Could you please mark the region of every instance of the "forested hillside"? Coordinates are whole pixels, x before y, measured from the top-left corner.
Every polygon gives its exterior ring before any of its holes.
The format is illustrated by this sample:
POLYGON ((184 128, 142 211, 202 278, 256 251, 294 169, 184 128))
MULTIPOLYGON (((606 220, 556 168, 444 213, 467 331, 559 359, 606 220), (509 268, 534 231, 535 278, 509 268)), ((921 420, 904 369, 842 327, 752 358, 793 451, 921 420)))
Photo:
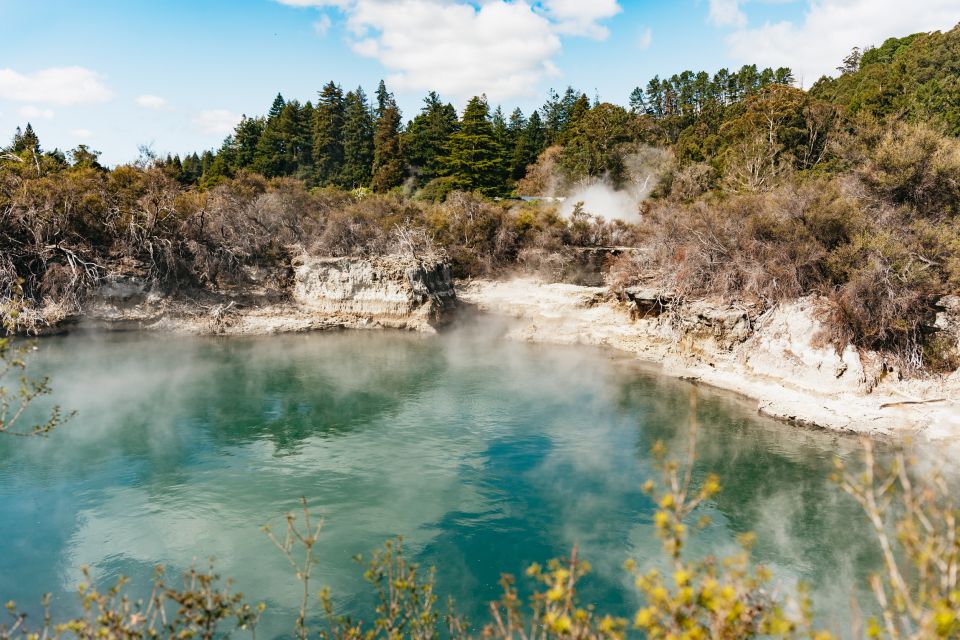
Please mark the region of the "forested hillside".
POLYGON ((863 51, 855 49, 845 61, 838 78, 823 78, 810 89, 814 96, 840 105, 852 113, 864 113, 879 117, 894 117, 910 121, 935 123, 952 136, 960 135, 960 59, 957 54, 960 49, 960 30, 954 29, 946 33, 916 34, 903 38, 890 38, 878 47, 863 51))
POLYGON ((790 85, 794 79, 788 69, 773 70, 747 66, 736 72, 722 70, 713 75, 686 71, 667 79, 655 78, 632 94, 629 110, 616 105, 592 103, 586 94, 569 87, 561 94, 552 91, 544 105, 527 116, 519 108, 506 115, 501 107, 492 108, 483 95, 471 99, 459 117, 455 108, 433 92, 426 96, 421 111, 404 126, 396 101, 382 81, 371 100, 361 87, 346 92, 332 80, 318 92, 316 103, 285 99, 278 94, 265 117, 245 117, 217 152, 166 157, 160 163, 171 176, 184 184, 212 186, 244 169, 269 177, 296 177, 310 187, 368 188, 382 192, 405 185, 408 190, 425 190, 420 194, 438 200, 453 190, 476 191, 489 196, 509 196, 543 151, 554 144, 566 148, 562 161, 569 181, 610 171, 619 179, 623 171, 620 145, 644 141, 676 141, 679 133, 695 122, 721 123, 728 109, 772 85, 790 85), (656 123, 657 131, 645 130, 645 119, 656 123))
POLYGON ((489 104, 483 96, 473 97, 462 112, 433 92, 407 122, 383 82, 369 98, 363 88, 346 90, 331 80, 306 102, 277 95, 265 116, 244 117, 219 149, 180 157, 145 154, 138 162, 106 170, 90 148, 44 151, 32 125, 18 131, 0 161, 0 294, 81 304, 85 292, 119 265, 167 289, 243 287, 247 266, 283 264, 297 248, 338 255, 393 251, 399 234, 446 250, 459 276, 490 275, 523 268, 561 279, 576 247, 632 246, 608 271, 615 288, 645 282, 685 299, 720 297, 766 308, 782 300, 810 294, 823 295, 833 344, 885 349, 915 368, 949 368, 956 358, 931 325, 938 298, 960 288, 960 28, 892 40, 842 61, 837 77, 820 79, 808 92, 796 87, 790 70, 750 67, 713 73, 688 71, 639 83, 625 106, 598 101, 575 89, 551 93, 542 107, 529 114, 489 104), (523 203, 509 198, 519 195, 566 195, 593 181, 644 196, 626 222, 610 221, 614 212, 579 208, 565 217, 553 203, 523 203))

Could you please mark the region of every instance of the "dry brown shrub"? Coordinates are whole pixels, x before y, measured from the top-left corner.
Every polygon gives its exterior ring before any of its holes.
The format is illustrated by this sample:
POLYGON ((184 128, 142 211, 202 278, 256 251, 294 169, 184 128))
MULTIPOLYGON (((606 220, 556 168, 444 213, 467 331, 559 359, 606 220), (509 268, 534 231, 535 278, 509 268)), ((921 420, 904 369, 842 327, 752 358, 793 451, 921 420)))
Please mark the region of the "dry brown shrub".
POLYGON ((829 295, 831 305, 827 325, 831 340, 839 349, 850 343, 862 347, 892 351, 901 358, 908 368, 917 370, 923 367, 923 344, 925 329, 933 323, 933 301, 938 284, 936 274, 924 264, 915 259, 912 243, 889 231, 873 231, 861 234, 852 241, 832 252, 827 261, 836 285, 829 295))
POLYGON ((671 174, 669 181, 669 193, 671 198, 680 201, 693 201, 708 192, 715 177, 716 171, 712 166, 706 163, 701 162, 682 165, 671 174))
POLYGON ((812 238, 801 220, 813 197, 812 192, 789 189, 765 195, 742 195, 711 204, 700 202, 690 205, 659 203, 650 208, 641 225, 643 250, 627 254, 619 265, 613 266, 614 277, 626 284, 625 274, 636 269, 636 281, 655 282, 661 288, 684 298, 718 297, 770 303, 803 295, 819 282, 819 262, 824 254, 823 247, 812 238))
POLYGON ((557 146, 552 146, 542 152, 535 163, 528 168, 526 176, 517 183, 517 194, 525 196, 539 196, 552 197, 560 191, 560 186, 558 178, 559 173, 558 160, 564 148, 557 146))
POLYGON ((960 141, 945 136, 925 124, 896 123, 887 128, 864 153, 866 157, 857 172, 865 184, 878 196, 892 203, 912 206, 920 215, 941 220, 960 213, 960 141))
POLYGON ((379 195, 367 195, 324 207, 320 231, 310 242, 309 249, 315 253, 339 256, 383 254, 390 253, 395 242, 394 231, 399 227, 417 226, 414 222, 419 218, 420 210, 417 205, 395 193, 379 195))
POLYGON ((444 203, 430 206, 424 212, 424 222, 436 242, 448 252, 452 263, 454 275, 461 277, 488 275, 517 259, 518 237, 508 205, 488 201, 475 194, 454 191, 444 203))

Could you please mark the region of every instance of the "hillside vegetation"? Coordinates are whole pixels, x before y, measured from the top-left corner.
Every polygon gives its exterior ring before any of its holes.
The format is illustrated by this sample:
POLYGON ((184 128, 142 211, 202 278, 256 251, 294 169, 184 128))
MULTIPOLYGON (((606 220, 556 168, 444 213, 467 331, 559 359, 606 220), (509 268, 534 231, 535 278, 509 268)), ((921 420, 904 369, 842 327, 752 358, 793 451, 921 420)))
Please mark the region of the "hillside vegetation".
POLYGON ((44 151, 31 125, 18 131, 0 159, 0 295, 76 307, 108 272, 142 276, 164 291, 243 288, 251 267, 284 267, 299 250, 340 255, 389 252, 412 241, 446 250, 458 276, 493 275, 522 268, 563 279, 581 247, 634 247, 607 268, 615 288, 641 283, 668 290, 681 299, 712 297, 747 303, 761 309, 802 295, 822 295, 830 329, 825 341, 887 351, 914 369, 951 369, 957 359, 932 327, 938 298, 960 291, 960 46, 960 27, 946 33, 914 34, 847 57, 837 78, 822 78, 808 92, 795 87, 791 70, 748 67, 712 73, 687 71, 637 86, 626 106, 596 101, 573 89, 551 93, 543 107, 529 114, 492 108, 483 95, 470 100, 461 114, 433 92, 407 123, 383 82, 370 100, 361 87, 345 92, 331 81, 308 103, 277 96, 265 117, 245 117, 218 150, 160 158, 145 149, 139 161, 107 170, 90 148, 44 151), (575 208, 564 216, 555 203, 515 201, 517 195, 566 195, 597 182, 628 192, 639 201, 635 211, 617 212, 575 208))
POLYGON ((819 98, 843 105, 853 113, 863 112, 882 117, 890 116, 913 122, 929 122, 953 136, 960 135, 960 60, 957 55, 960 45, 960 31, 954 29, 946 33, 915 34, 904 38, 889 38, 881 46, 862 52, 855 50, 848 62, 852 67, 837 78, 823 78, 812 87, 811 93, 819 98))

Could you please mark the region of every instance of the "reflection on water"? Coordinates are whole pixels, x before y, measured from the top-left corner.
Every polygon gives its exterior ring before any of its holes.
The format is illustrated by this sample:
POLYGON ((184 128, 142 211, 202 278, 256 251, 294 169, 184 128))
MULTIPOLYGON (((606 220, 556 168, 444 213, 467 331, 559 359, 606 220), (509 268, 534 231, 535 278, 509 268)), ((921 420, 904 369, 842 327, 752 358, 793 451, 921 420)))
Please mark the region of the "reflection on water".
MULTIPOLYGON (((192 339, 153 335, 76 335, 42 341, 34 370, 50 375, 59 405, 79 410, 79 417, 45 441, 0 440, 0 593, 29 607, 51 590, 56 611, 75 612, 74 590, 84 564, 102 581, 125 575, 144 582, 158 562, 176 571, 215 556, 219 573, 231 577, 249 598, 268 602, 267 635, 285 632, 300 597, 288 566, 259 529, 266 522, 280 523, 302 494, 325 519, 317 581, 331 587, 343 612, 364 612, 371 604, 352 555, 370 552, 388 538, 402 534, 419 562, 436 564, 439 592, 453 597, 472 620, 483 621, 486 601, 497 597, 500 572, 520 572, 530 563, 564 555, 575 544, 595 568, 583 591, 586 600, 623 615, 636 603, 621 564, 631 556, 641 565, 660 562, 651 522, 652 506, 639 487, 652 473, 649 448, 662 439, 678 454, 684 449, 691 385, 643 370, 633 363, 592 349, 529 346, 499 341, 493 332, 472 328, 433 338, 394 333, 357 332, 240 339, 192 339)), ((696 553, 729 551, 738 532, 755 531, 760 541, 754 552, 787 585, 801 579, 813 585, 820 617, 827 625, 848 615, 850 598, 879 561, 858 508, 826 480, 833 456, 855 455, 855 443, 838 435, 789 427, 757 417, 748 404, 720 392, 695 389, 701 430, 697 477, 716 471, 725 491, 707 507, 715 523, 695 536, 690 548, 696 553)))

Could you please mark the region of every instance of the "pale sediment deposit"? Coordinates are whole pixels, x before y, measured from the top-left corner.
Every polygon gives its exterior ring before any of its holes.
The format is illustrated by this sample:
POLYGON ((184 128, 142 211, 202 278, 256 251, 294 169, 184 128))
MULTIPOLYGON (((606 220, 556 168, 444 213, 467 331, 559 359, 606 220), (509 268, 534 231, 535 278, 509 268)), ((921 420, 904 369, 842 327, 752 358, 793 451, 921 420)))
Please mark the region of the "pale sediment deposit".
MULTIPOLYGON (((214 335, 247 335, 345 328, 394 328, 432 333, 450 320, 459 300, 483 313, 513 318, 508 338, 545 343, 599 345, 615 348, 661 366, 666 374, 696 380, 755 399, 760 412, 781 419, 838 430, 884 435, 922 434, 926 439, 960 438, 960 374, 904 377, 882 354, 847 348, 841 352, 819 340, 818 300, 807 297, 763 311, 719 302, 701 301, 678 304, 656 289, 633 288, 614 295, 608 288, 544 283, 534 279, 475 280, 454 285, 448 265, 438 259, 420 260, 405 256, 331 258, 303 255, 294 259, 283 287, 278 273, 250 271, 249 284, 235 294, 195 292, 192 296, 158 295, 133 274, 108 278, 86 302, 81 312, 70 314, 53 305, 46 310, 53 328, 79 321, 96 326, 214 335)), ((960 343, 960 297, 943 297, 935 327, 960 343)))
POLYGON ((392 328, 431 332, 448 320, 457 300, 449 268, 444 262, 419 260, 404 256, 330 258, 304 255, 293 259, 290 285, 281 291, 267 284, 278 281, 277 274, 250 273, 250 284, 237 294, 196 292, 190 294, 168 295, 149 290, 138 277, 119 277, 108 280, 89 297, 80 313, 56 319, 56 309, 48 309, 54 329, 72 321, 110 328, 126 328, 196 334, 243 335, 296 332, 340 328, 392 328))
POLYGON ((445 322, 456 301, 449 265, 439 262, 426 263, 394 257, 362 259, 346 258, 317 258, 305 257, 294 261, 293 301, 303 311, 336 320, 346 326, 376 322, 379 326, 428 331, 445 322))
MULTIPOLYGON (((606 288, 544 283, 526 278, 504 282, 477 280, 461 285, 458 297, 483 312, 510 317, 516 321, 508 336, 515 339, 549 343, 603 345, 631 353, 642 359, 660 364, 666 374, 696 380, 756 399, 760 412, 778 418, 838 430, 884 435, 917 434, 932 439, 960 437, 960 374, 906 379, 879 354, 848 348, 839 354, 832 346, 819 344, 820 323, 816 311, 817 299, 807 298, 774 307, 759 315, 746 308, 717 303, 701 302, 671 308, 668 298, 655 290, 632 290, 622 297, 613 296, 606 288)), ((956 329, 960 324, 957 300, 945 299, 938 324, 956 329)))

